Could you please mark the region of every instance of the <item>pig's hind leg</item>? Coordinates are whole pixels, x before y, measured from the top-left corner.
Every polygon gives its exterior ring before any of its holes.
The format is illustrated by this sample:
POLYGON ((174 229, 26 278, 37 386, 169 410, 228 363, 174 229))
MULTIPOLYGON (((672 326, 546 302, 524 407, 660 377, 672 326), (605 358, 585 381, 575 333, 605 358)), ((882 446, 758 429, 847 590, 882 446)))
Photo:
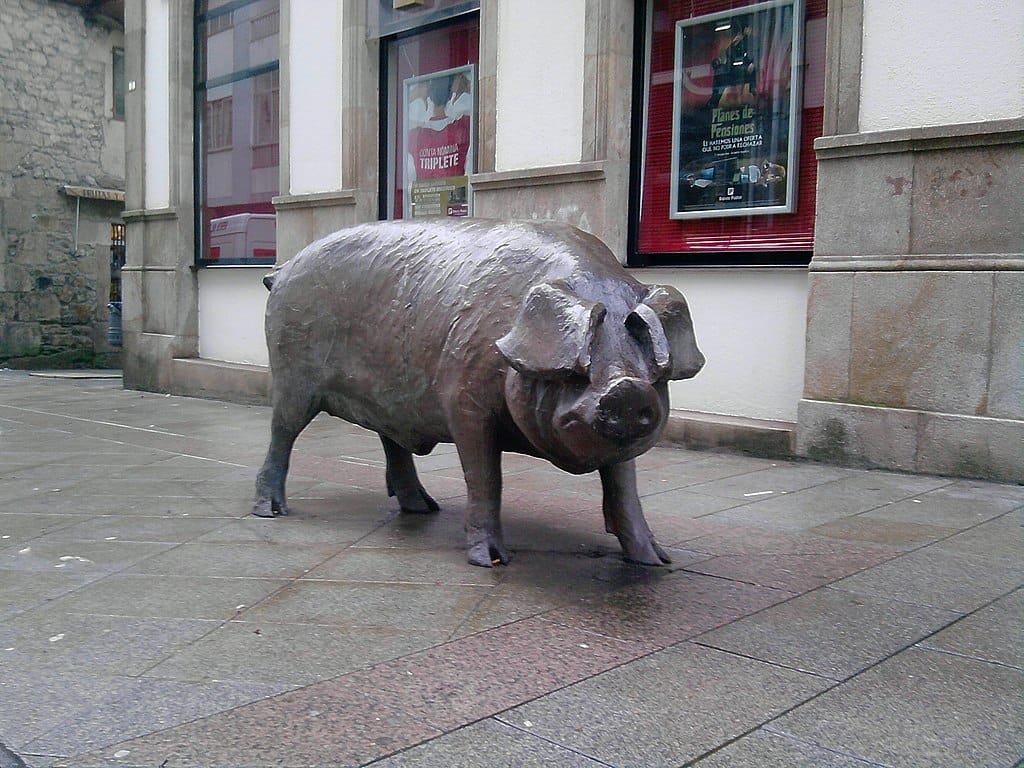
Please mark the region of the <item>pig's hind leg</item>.
POLYGON ((411 452, 381 433, 380 438, 384 449, 387 463, 386 476, 388 495, 397 497, 402 511, 409 513, 427 513, 439 511, 439 505, 427 492, 419 481, 411 452))
POLYGON ((603 492, 603 508, 607 531, 618 538, 627 560, 646 565, 658 565, 670 563, 671 559, 655 539, 643 515, 636 484, 635 461, 624 462, 599 468, 603 492))
MULTIPOLYGON (((289 514, 285 492, 285 482, 289 466, 290 456, 295 440, 301 432, 320 411, 319 402, 311 392, 298 393, 287 391, 285 385, 281 384, 279 389, 276 385, 273 394, 273 412, 271 426, 271 439, 266 458, 257 476, 256 491, 253 514, 262 517, 271 517, 289 514)), ((278 384, 284 376, 277 378, 278 384)))

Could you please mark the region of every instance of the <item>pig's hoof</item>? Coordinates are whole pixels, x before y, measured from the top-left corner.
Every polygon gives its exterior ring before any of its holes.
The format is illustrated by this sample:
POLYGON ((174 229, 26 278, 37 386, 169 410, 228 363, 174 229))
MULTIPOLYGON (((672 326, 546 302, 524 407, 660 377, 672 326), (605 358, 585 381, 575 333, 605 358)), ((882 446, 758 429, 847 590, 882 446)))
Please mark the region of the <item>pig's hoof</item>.
POLYGON ((635 542, 629 546, 624 546, 624 557, 627 561, 643 565, 658 566, 671 563, 671 559, 664 549, 652 539, 648 541, 642 542, 635 542))
POLYGON ((470 564, 488 568, 497 565, 507 565, 511 559, 511 552, 502 544, 484 540, 473 543, 469 546, 467 559, 470 564))
POLYGON ((426 514, 438 512, 440 508, 437 502, 421 487, 418 494, 410 500, 400 500, 400 505, 402 513, 421 514, 426 514))
POLYGON ((284 516, 288 515, 288 509, 286 503, 276 501, 266 497, 260 497, 255 501, 252 514, 260 517, 271 518, 280 515, 284 516))

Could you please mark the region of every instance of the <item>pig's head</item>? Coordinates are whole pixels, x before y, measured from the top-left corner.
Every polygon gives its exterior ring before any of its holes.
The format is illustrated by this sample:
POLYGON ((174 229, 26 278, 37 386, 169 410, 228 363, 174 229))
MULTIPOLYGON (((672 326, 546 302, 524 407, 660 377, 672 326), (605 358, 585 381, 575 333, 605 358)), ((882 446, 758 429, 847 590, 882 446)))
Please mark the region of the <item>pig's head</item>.
POLYGON ((670 287, 621 283, 599 300, 583 299, 562 280, 535 286, 526 297, 511 331, 496 342, 509 367, 505 386, 507 407, 515 424, 538 452, 564 470, 580 473, 632 458, 649 449, 658 439, 669 415, 668 380, 695 377, 705 362, 697 346, 687 304, 681 293, 670 287))

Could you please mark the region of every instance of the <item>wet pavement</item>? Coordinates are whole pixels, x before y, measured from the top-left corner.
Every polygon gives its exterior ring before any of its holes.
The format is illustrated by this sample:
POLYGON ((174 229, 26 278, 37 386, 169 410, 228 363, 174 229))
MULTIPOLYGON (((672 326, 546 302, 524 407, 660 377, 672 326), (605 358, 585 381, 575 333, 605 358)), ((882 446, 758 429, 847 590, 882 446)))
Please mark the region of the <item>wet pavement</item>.
POLYGON ((292 516, 270 520, 249 516, 255 474, 268 441, 269 409, 122 390, 119 380, 42 378, 5 370, 0 378, 0 739, 0 766, 375 766, 379 768, 442 766, 700 766, 1013 766, 1024 753, 1024 646, 1020 629, 1024 606, 1024 487, 659 448, 639 459, 639 483, 650 526, 675 559, 668 569, 624 564, 615 539, 603 532, 598 478, 569 476, 539 461, 506 455, 503 517, 514 558, 509 567, 482 569, 465 564, 460 521, 466 490, 451 446, 417 460, 424 486, 443 506, 439 515, 402 515, 384 490, 383 454, 375 435, 322 416, 299 438, 289 482, 292 516))

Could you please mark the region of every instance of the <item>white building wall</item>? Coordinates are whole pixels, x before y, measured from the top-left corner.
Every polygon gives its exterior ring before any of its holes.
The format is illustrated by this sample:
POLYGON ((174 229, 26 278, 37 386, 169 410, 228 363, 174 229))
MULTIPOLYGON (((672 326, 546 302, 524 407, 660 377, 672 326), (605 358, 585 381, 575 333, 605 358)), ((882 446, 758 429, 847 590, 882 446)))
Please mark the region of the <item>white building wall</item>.
POLYGON ((287 74, 290 104, 284 109, 289 116, 289 153, 290 193, 295 194, 337 190, 342 185, 342 148, 341 115, 343 66, 342 57, 342 2, 326 2, 322 0, 291 0, 290 7, 287 74))
POLYGON ((495 166, 498 171, 557 165, 579 162, 582 156, 584 47, 586 0, 517 0, 496 4, 498 11, 495 166))
POLYGON ((269 365, 269 361, 264 332, 264 316, 268 293, 262 282, 263 276, 269 272, 269 267, 213 267, 198 271, 199 285, 199 354, 201 358, 257 365, 269 365))
POLYGON ((1024 115, 1024 3, 1019 0, 980 0, 967 4, 953 0, 864 0, 860 128, 863 132, 1019 117, 1024 115))
POLYGON ((644 283, 671 284, 683 293, 690 307, 698 344, 707 359, 705 367, 694 379, 671 383, 670 400, 673 409, 760 419, 795 422, 803 387, 807 294, 807 272, 801 269, 771 270, 689 270, 637 270, 631 273, 644 283))
POLYGON ((144 131, 144 161, 145 165, 144 206, 149 209, 165 208, 170 206, 170 99, 169 0, 145 0, 144 57, 143 61, 145 126, 144 131))

